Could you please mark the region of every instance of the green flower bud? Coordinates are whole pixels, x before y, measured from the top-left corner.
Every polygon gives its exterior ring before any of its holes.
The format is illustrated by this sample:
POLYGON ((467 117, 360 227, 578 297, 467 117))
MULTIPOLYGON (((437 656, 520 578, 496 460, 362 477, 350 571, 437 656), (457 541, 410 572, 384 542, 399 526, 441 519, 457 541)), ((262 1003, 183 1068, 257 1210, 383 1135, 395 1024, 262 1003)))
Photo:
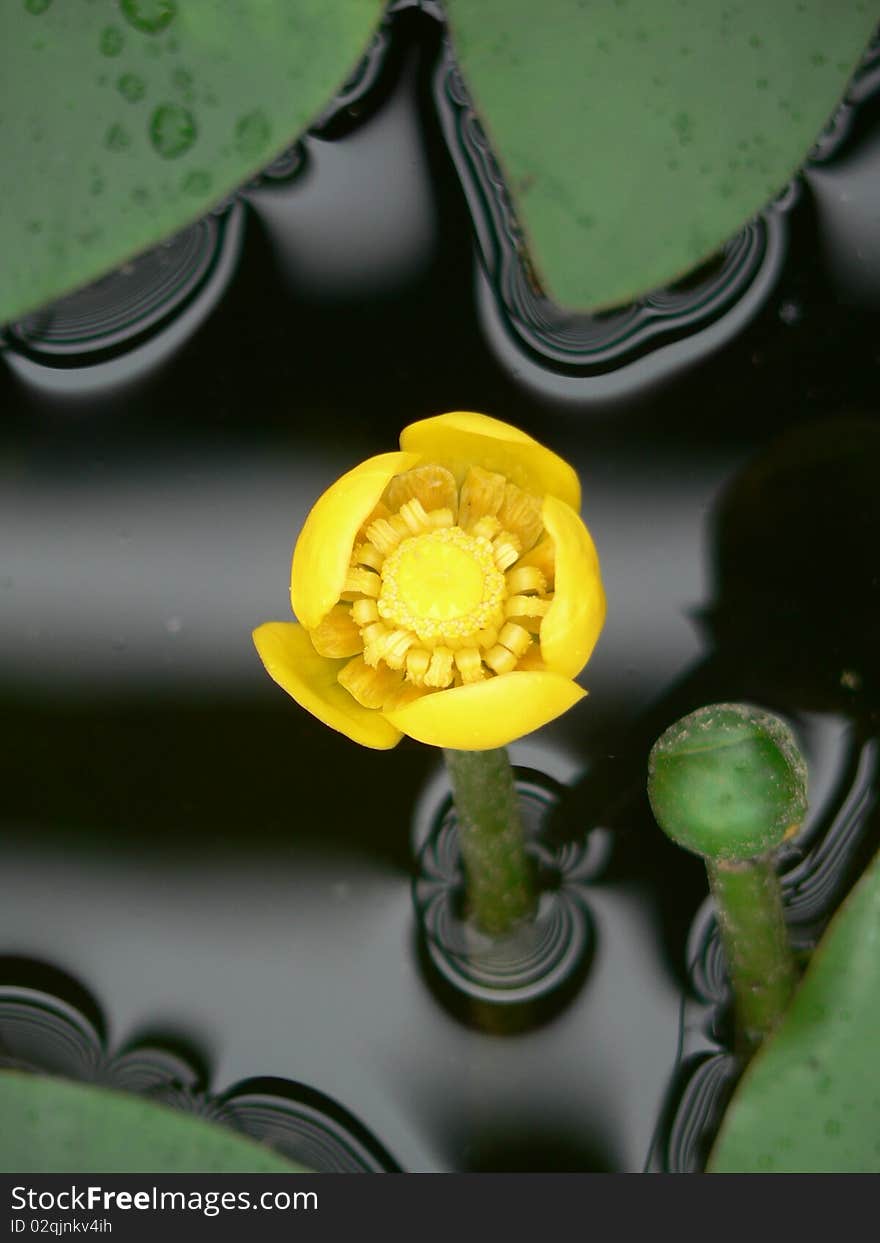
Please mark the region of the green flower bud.
POLYGON ((807 807, 807 769, 791 731, 781 720, 757 708, 740 704, 716 704, 700 708, 669 727, 655 744, 649 758, 648 794, 654 815, 661 828, 682 847, 716 862, 735 862, 762 855, 778 846, 802 821, 807 807))

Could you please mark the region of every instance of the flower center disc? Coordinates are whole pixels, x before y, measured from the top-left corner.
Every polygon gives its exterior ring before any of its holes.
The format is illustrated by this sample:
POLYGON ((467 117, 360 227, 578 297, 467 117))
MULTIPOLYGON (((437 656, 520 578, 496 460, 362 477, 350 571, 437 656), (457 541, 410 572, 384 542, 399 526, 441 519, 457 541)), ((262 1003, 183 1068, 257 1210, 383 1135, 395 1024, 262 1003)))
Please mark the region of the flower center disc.
POLYGON ((382 566, 382 585, 378 605, 379 614, 385 619, 414 632, 424 641, 438 643, 463 641, 472 638, 492 622, 499 612, 505 593, 505 579, 495 564, 491 544, 484 538, 470 536, 458 527, 449 527, 403 540, 382 566))

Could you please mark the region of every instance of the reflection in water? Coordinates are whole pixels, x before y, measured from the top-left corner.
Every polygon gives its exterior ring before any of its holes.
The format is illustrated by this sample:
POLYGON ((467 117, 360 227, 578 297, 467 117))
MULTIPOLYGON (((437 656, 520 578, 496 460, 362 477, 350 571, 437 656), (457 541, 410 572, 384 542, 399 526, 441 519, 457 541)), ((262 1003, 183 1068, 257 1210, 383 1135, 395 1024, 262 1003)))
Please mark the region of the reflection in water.
POLYGON ((803 709, 817 707, 861 716, 880 705, 880 580, 877 575, 875 550, 880 546, 880 492, 876 483, 880 466, 880 422, 867 419, 838 418, 805 425, 782 436, 735 478, 724 494, 715 516, 714 556, 716 575, 715 601, 705 616, 709 632, 720 651, 751 670, 779 702, 803 709))
POLYGON ((413 895, 426 961, 450 988, 451 1009, 466 1021, 486 1022, 479 1004, 504 1008, 506 1015, 493 1021, 494 1030, 507 1025, 521 1029, 546 1019, 548 1001, 557 1007, 571 999, 587 970, 593 935, 587 884, 597 876, 610 846, 600 831, 590 834, 585 844, 565 842, 554 848, 549 825, 560 794, 547 777, 519 769, 516 778, 528 852, 534 866, 539 903, 535 917, 503 938, 486 937, 464 917, 465 896, 454 806, 448 796, 435 814, 433 829, 420 854, 413 895))
POLYGON ((378 1141, 334 1100, 306 1086, 279 1079, 252 1079, 238 1084, 219 1095, 210 1093, 204 1072, 176 1048, 174 1041, 138 1042, 114 1054, 107 1050, 98 1005, 76 982, 41 963, 0 959, 0 1068, 51 1074, 148 1096, 163 1103, 217 1121, 270 1146, 309 1169, 322 1173, 394 1172, 398 1168, 378 1141), (67 996, 58 996, 37 986, 48 978, 67 996), (75 997, 91 1014, 84 1013, 69 997, 75 997))

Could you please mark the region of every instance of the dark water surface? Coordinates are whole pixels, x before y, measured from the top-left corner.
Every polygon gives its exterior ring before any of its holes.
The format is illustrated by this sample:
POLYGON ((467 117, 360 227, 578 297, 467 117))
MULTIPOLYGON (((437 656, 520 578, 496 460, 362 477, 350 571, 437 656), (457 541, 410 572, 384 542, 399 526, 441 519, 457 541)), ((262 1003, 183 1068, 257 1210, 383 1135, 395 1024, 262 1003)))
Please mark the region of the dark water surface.
POLYGON ((274 1139, 294 1122, 317 1163, 312 1113, 328 1119, 328 1168, 632 1170, 699 1167, 708 1122, 729 1078, 725 996, 700 865, 667 843, 649 821, 642 789, 646 750, 671 719, 713 698, 751 698, 789 716, 811 760, 811 820, 786 865, 789 912, 800 941, 810 943, 876 843, 878 636, 880 277, 880 108, 871 60, 805 175, 691 282, 610 316, 560 318, 525 289, 510 261, 509 213, 434 20, 406 10, 314 133, 230 204, 120 273, 7 331, 0 373, 0 696, 3 705, 0 951, 0 1038, 10 1058, 133 1086, 130 1057, 165 1094, 274 1139), (558 782, 547 829, 556 849, 599 850, 584 891, 591 952, 557 1006, 508 1020, 451 994, 420 947, 411 893, 416 858, 444 801, 437 756, 407 741, 392 753, 369 753, 316 724, 267 679, 249 641, 254 624, 287 616, 291 545, 311 502, 336 476, 367 455, 392 448, 405 422, 452 408, 479 409, 523 426, 577 466, 609 596, 609 623, 583 679, 591 695, 569 715, 511 749, 516 763, 558 782))

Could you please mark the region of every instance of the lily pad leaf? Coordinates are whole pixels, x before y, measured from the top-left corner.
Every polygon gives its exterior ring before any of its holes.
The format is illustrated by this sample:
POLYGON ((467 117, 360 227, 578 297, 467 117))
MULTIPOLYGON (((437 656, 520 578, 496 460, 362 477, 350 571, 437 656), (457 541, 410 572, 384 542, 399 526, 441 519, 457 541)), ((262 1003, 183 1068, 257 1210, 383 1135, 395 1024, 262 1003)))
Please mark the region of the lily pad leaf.
POLYGON ((875 7, 860 0, 746 0, 734 5, 722 0, 541 0, 446 0, 457 59, 505 176, 532 265, 547 295, 568 308, 591 309, 622 302, 673 281, 708 258, 785 187, 832 115, 877 21, 875 7))
POLYGON ((878 1035, 880 1028, 880 853, 832 921, 813 957, 810 967, 779 1030, 754 1058, 733 1097, 708 1164, 711 1172, 880 1172, 880 1086, 877 1079, 878 1035))
POLYGON ((86 1173, 178 1172, 191 1173, 308 1173, 261 1144, 217 1124, 134 1095, 124 1094, 102 1087, 12 1071, 0 1071, 0 1169, 8 1173, 86 1173))
POLYGON ((0 43, 5 53, 0 88, 0 159, 5 172, 0 227, 3 278, 0 282, 0 323, 19 316, 95 278, 190 223, 283 150, 311 123, 356 65, 382 12, 382 0, 236 0, 210 4, 181 0, 101 0, 88 4, 57 0, 5 0, 0 7, 0 43))

